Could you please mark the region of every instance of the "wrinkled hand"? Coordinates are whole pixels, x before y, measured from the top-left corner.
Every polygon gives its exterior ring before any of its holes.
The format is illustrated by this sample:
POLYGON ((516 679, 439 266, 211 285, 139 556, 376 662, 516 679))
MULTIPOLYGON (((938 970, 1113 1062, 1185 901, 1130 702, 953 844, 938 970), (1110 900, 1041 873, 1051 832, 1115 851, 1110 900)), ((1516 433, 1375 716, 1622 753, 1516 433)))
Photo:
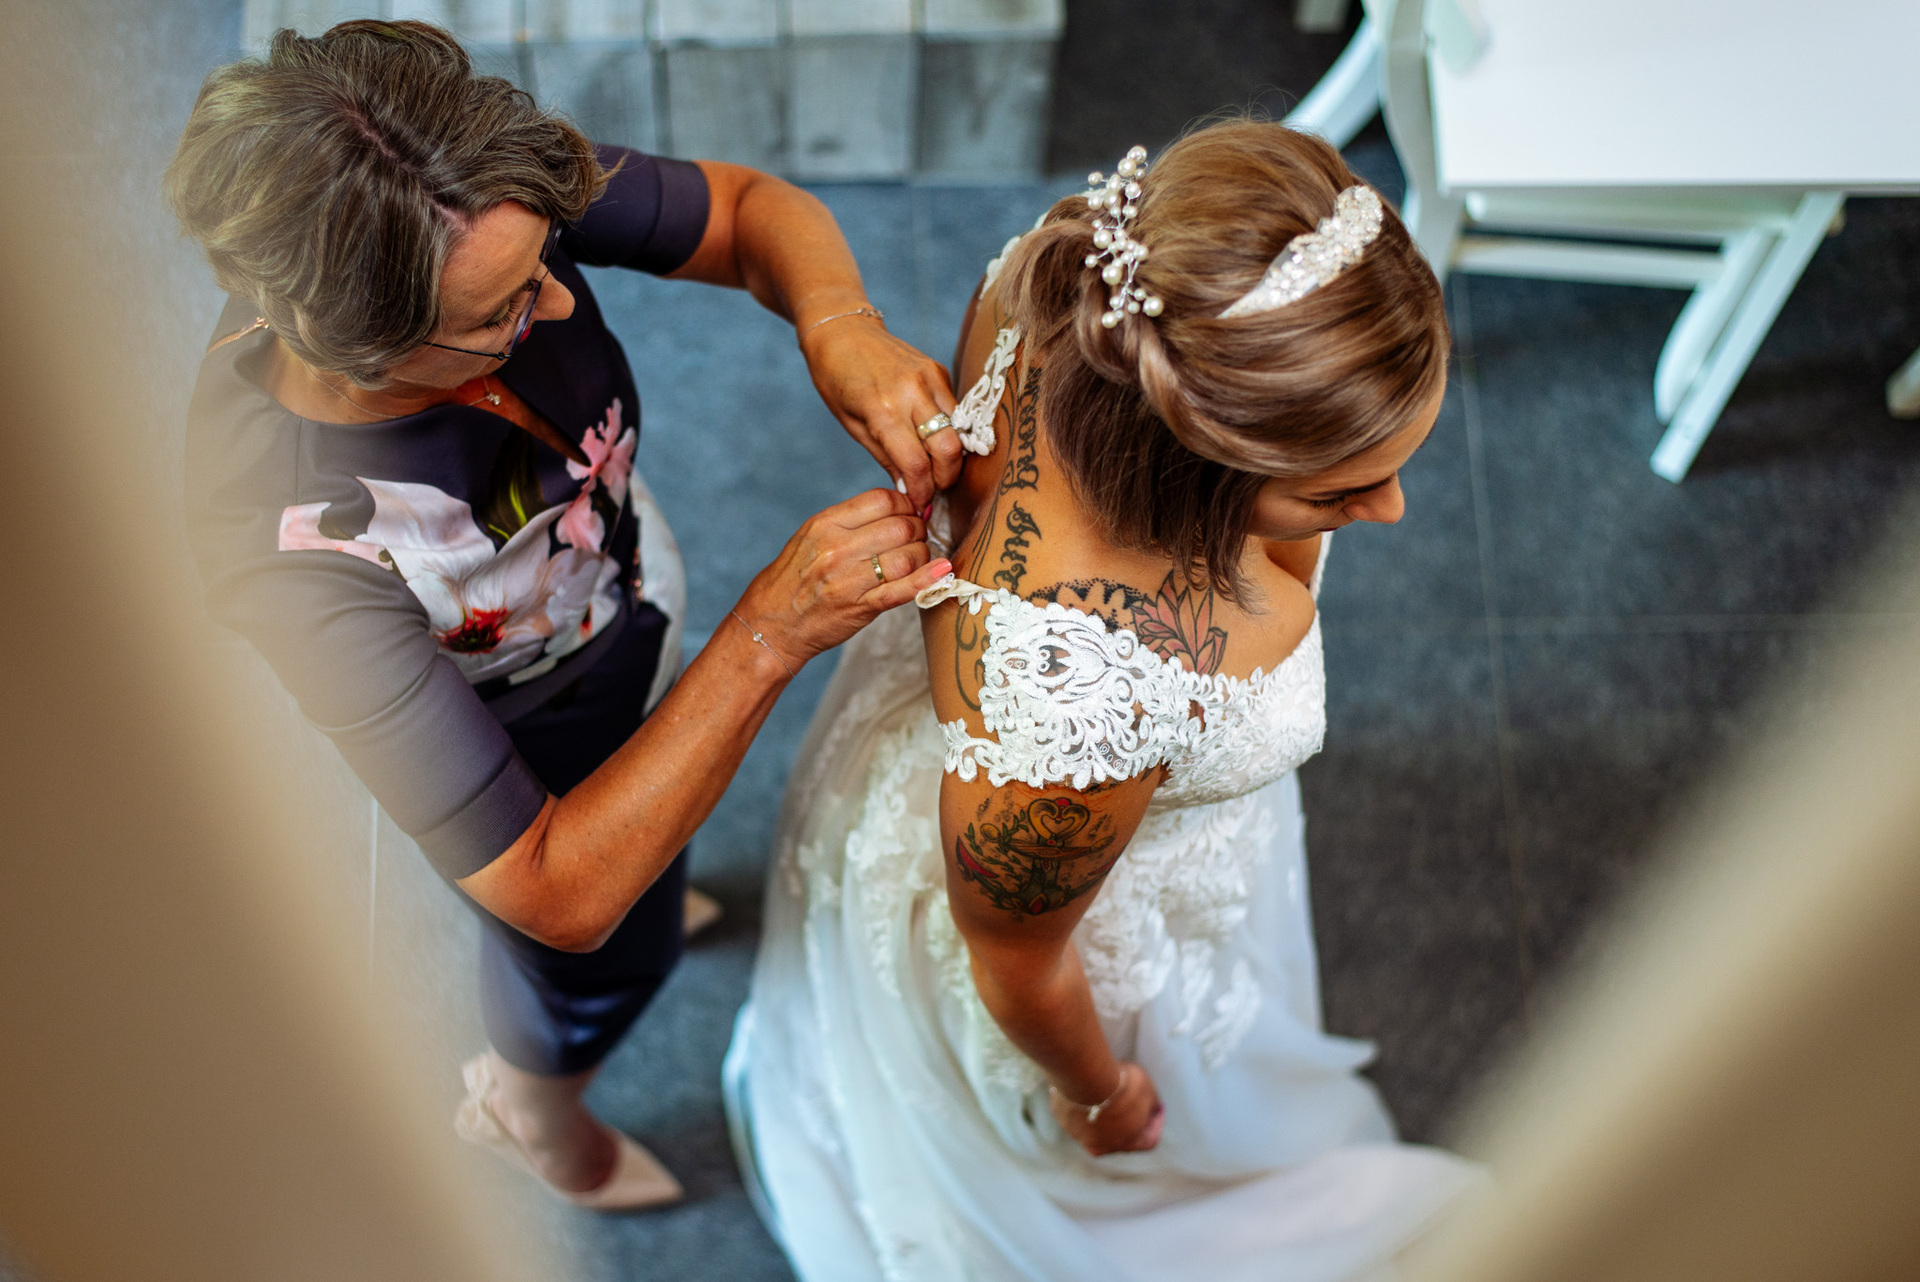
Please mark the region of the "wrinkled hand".
POLYGON ((795 669, 814 656, 844 642, 881 613, 902 604, 952 570, 945 559, 930 562, 924 524, 906 497, 890 490, 874 488, 808 518, 771 563, 757 575, 738 604, 738 614, 795 669), (885 582, 873 573, 874 557, 878 558, 885 582))
POLYGON ((801 345, 817 392, 848 433, 896 480, 904 478, 913 511, 924 511, 938 489, 949 487, 959 476, 963 453, 957 433, 939 431, 923 444, 914 429, 939 413, 950 413, 956 404, 945 368, 909 344, 887 332, 879 321, 860 315, 832 321, 801 335, 801 345))
POLYGON ((1100 1112, 1097 1122, 1089 1124, 1085 1110, 1064 1101, 1058 1091, 1049 1091, 1049 1103, 1056 1119, 1069 1136, 1095 1157, 1115 1152, 1148 1150, 1157 1145, 1164 1122, 1164 1109, 1150 1075, 1138 1063, 1126 1062, 1125 1067, 1127 1081, 1118 1096, 1100 1112))

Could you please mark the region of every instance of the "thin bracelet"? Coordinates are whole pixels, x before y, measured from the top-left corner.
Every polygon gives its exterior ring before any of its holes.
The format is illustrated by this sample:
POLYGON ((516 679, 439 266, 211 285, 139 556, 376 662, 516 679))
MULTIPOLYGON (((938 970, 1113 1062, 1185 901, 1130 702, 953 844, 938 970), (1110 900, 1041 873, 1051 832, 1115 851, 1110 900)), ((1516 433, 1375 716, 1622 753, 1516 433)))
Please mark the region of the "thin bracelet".
POLYGON ((1055 1087, 1049 1084, 1049 1091, 1063 1103, 1070 1107, 1086 1112, 1088 1125, 1097 1124, 1098 1117, 1122 1092, 1127 1084, 1129 1063, 1122 1061, 1119 1071, 1119 1080, 1113 1092, 1105 1099, 1093 1105, 1081 1105, 1069 1099, 1055 1087))
POLYGON ((796 334, 796 341, 807 333, 823 324, 839 319, 863 315, 870 316, 884 323, 884 313, 869 304, 849 311, 829 315, 813 322, 796 334))
POLYGON ((766 639, 763 634, 753 629, 751 625, 734 610, 730 610, 730 614, 748 630, 753 641, 768 650, 781 664, 788 672, 791 679, 797 679, 797 674, 790 664, 771 645, 766 639))

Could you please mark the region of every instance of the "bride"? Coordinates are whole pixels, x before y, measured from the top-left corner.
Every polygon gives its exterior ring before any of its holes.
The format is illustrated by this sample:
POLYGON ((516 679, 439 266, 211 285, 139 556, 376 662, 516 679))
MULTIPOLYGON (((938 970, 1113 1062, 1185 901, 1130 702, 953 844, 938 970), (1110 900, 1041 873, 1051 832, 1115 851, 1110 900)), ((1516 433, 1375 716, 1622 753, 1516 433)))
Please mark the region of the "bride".
POLYGON ((973 457, 942 503, 956 573, 848 644, 790 781, 770 878, 764 940, 727 1063, 728 1104, 739 1156, 758 1207, 805 1282, 1007 1279, 1064 1282, 1353 1278, 1380 1269, 1475 1173, 1447 1153, 1395 1143, 1390 1118, 1358 1070, 1370 1048, 1321 1031, 1296 768, 1319 749, 1326 714, 1316 593, 1332 530, 1353 520, 1395 522, 1403 509, 1396 473, 1433 427, 1444 385, 1448 338, 1438 287, 1397 219, 1323 141, 1270 124, 1234 120, 1190 134, 1150 167, 1138 147, 1086 196, 1063 200, 991 265, 963 327, 955 373, 973 384, 950 424, 973 457))

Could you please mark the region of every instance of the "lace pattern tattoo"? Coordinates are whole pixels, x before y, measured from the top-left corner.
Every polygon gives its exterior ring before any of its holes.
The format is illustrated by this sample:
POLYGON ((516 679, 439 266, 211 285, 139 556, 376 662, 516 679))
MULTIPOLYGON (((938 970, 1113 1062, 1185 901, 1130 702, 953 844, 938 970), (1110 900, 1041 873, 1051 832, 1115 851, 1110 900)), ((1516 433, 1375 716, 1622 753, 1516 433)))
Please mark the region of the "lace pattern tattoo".
MULTIPOLYGON (((1214 624, 1214 593, 1210 586, 1185 583, 1170 571, 1156 592, 1151 596, 1128 584, 1106 579, 1083 579, 1048 585, 1028 595, 1035 603, 1059 603, 1102 619, 1111 631, 1132 630, 1140 641, 1165 660, 1178 659, 1187 670, 1204 675, 1218 672, 1223 664, 1228 632, 1214 624)), ((1018 587, 1002 583, 996 575, 995 586, 1018 587)))

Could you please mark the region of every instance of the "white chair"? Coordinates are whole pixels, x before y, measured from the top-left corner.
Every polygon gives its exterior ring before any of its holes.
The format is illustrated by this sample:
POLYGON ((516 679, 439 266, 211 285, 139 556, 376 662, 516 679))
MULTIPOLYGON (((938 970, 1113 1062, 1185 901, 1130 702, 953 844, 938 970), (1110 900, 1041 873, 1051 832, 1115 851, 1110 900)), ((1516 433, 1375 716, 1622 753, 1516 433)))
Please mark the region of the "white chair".
POLYGON ((1471 0, 1367 0, 1368 15, 1344 55, 1287 120, 1344 145, 1369 120, 1373 104, 1380 105, 1408 182, 1402 217, 1438 276, 1450 271, 1630 284, 1692 291, 1657 363, 1653 407, 1667 429, 1651 460, 1653 471, 1672 482, 1682 479, 1818 244, 1838 220, 1843 198, 1838 192, 1733 192, 1706 188, 1646 194, 1626 188, 1515 192, 1442 189, 1437 163, 1429 59, 1439 57, 1462 72, 1479 56, 1486 38, 1471 0))
POLYGON ((1345 50, 1323 77, 1286 118, 1286 125, 1327 138, 1336 148, 1343 148, 1380 112, 1382 52, 1370 7, 1345 50))

